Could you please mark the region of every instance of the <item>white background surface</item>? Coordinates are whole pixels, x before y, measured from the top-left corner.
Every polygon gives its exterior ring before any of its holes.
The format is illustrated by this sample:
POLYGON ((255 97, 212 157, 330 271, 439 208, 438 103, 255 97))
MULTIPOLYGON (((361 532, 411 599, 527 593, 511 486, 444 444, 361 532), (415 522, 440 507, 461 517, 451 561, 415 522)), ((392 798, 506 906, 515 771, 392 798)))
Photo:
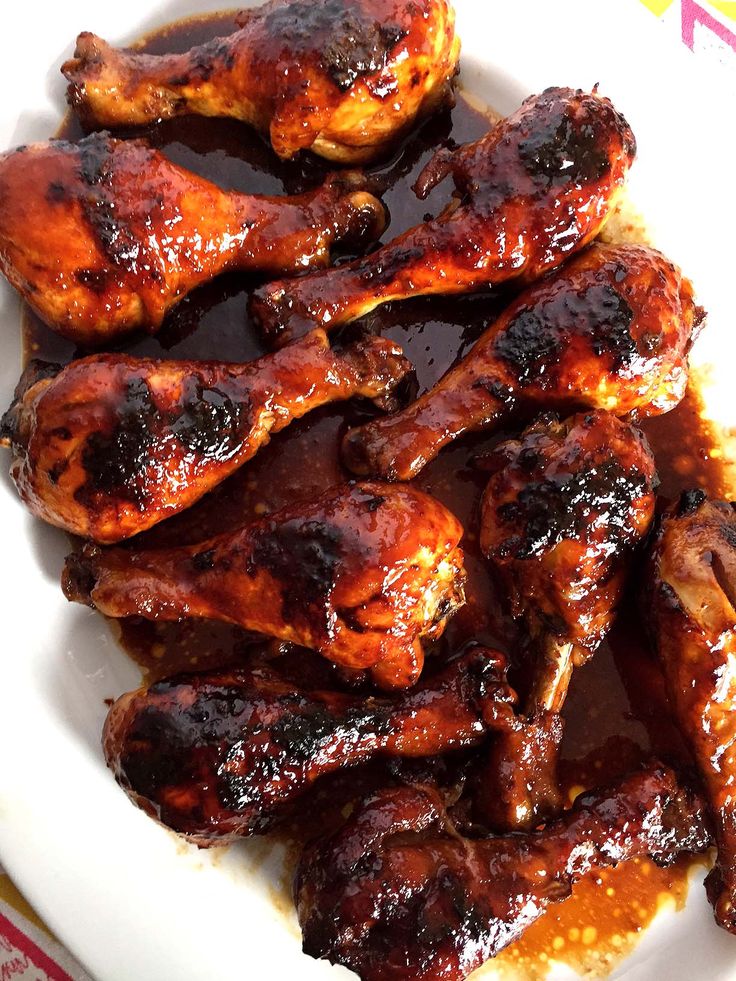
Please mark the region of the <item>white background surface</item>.
MULTIPOLYGON (((117 649, 100 617, 65 601, 57 583, 67 544, 64 536, 33 521, 21 508, 0 460, 0 519, 2 523, 0 578, 4 628, 0 665, 0 858, 47 922, 99 981, 232 981, 239 978, 349 978, 348 972, 302 956, 294 917, 279 911, 271 900, 279 859, 266 842, 249 842, 218 856, 187 848, 130 805, 105 769, 98 741, 105 713, 104 699, 137 685, 138 671, 117 649)), ((710 407, 714 415, 736 424, 734 365, 736 252, 733 239, 736 185, 736 79, 692 55, 637 0, 512 0, 456 0, 465 86, 505 113, 516 107, 523 96, 552 84, 591 87, 596 81, 630 119, 641 149, 632 176, 632 193, 654 231, 656 244, 684 266, 710 313, 710 323, 696 347, 695 360, 717 363, 710 407)), ((184 14, 220 6, 207 0, 107 3, 85 0, 23 4, 4 1, 0 18, 0 148, 49 136, 63 112, 63 81, 58 70, 78 31, 87 29, 120 43, 184 14)), ((662 917, 614 976, 640 981, 736 978, 736 939, 716 929, 700 885, 694 885, 686 912, 662 917)), ((0 292, 0 403, 6 407, 19 372, 18 302, 2 282, 0 292)))

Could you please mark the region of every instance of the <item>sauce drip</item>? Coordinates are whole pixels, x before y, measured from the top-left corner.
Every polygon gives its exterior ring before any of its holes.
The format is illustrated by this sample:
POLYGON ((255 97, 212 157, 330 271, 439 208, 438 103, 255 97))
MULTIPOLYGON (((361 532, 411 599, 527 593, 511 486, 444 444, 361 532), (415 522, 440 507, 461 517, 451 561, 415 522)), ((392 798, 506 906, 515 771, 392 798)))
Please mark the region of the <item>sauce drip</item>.
MULTIPOLYGON (((563 778, 571 798, 582 789, 611 779, 654 753, 669 762, 687 755, 669 716, 658 667, 650 654, 636 603, 628 601, 616 625, 589 665, 575 671, 564 711, 563 778)), ((688 870, 700 860, 682 860, 664 871, 647 860, 636 860, 580 882, 571 898, 555 907, 482 973, 498 971, 502 977, 543 978, 552 961, 561 961, 582 973, 605 974, 630 951, 666 896, 678 907, 686 897, 688 870)), ((253 460, 194 507, 135 539, 135 547, 193 542, 237 526, 285 505, 309 498, 347 477, 338 460, 339 439, 346 428, 365 420, 372 410, 354 403, 320 409, 276 436, 253 460)), ((443 501, 464 522, 468 601, 429 656, 439 659, 473 639, 508 651, 513 663, 518 634, 477 546, 477 514, 486 478, 473 461, 507 433, 470 435, 445 450, 417 479, 417 485, 443 501)), ((308 153, 291 162, 281 161, 252 129, 235 121, 187 117, 121 134, 145 137, 175 162, 221 185, 250 193, 299 193, 321 181, 331 166, 308 153)), ((213 358, 242 362, 266 353, 257 332, 249 323, 245 304, 256 281, 233 273, 189 294, 169 315, 159 335, 129 338, 119 349, 131 354, 164 358, 213 358)), ((509 292, 450 298, 423 298, 385 306, 369 316, 371 326, 399 342, 416 367, 416 391, 425 392, 472 345, 508 298, 509 292)), ((369 169, 392 217, 384 241, 441 210, 451 193, 447 182, 419 202, 410 186, 438 145, 477 140, 497 116, 473 106, 460 94, 455 107, 434 117, 411 136, 392 159, 369 169)), ((736 484, 725 466, 721 434, 704 419, 695 376, 680 407, 642 425, 656 456, 663 502, 674 499, 681 489, 699 485, 716 496, 728 496, 736 484)), ((245 658, 254 638, 235 627, 203 621, 162 624, 133 619, 110 625, 149 681, 186 669, 199 670, 245 658)), ((180 22, 147 37, 137 47, 151 53, 180 51, 235 29, 234 13, 180 22)), ((26 356, 63 363, 84 354, 26 312, 24 324, 26 356)), ((313 654, 287 651, 279 656, 294 676, 324 685, 341 683, 336 671, 313 654)), ((608 239, 646 241, 645 231, 624 207, 605 232, 608 239)), ((260 855, 271 856, 275 843, 251 842, 250 859, 241 845, 236 853, 255 874, 260 855)), ((58 135, 73 140, 84 135, 75 117, 67 116, 58 135)), ((283 849, 287 866, 296 858, 295 847, 283 849)), ((292 906, 281 895, 276 904, 284 911, 292 906)), ((373 777, 355 775, 354 786, 373 777)))

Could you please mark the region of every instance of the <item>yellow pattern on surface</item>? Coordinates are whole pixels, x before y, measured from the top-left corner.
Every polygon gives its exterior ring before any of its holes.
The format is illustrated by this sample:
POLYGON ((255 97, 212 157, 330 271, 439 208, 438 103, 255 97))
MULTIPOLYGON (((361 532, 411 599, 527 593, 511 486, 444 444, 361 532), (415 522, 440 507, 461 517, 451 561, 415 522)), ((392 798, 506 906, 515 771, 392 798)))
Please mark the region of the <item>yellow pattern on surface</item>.
POLYGON ((736 2, 733 0, 710 0, 709 5, 720 12, 728 18, 736 22, 736 2))
MULTIPOLYGON (((718 11, 730 20, 736 21, 736 0, 701 0, 703 7, 706 9, 710 7, 718 11)), ((664 14, 672 5, 675 0, 641 0, 639 1, 658 17, 664 14)))
POLYGON ((640 0, 644 5, 657 16, 661 16, 672 4, 674 0, 640 0))
POLYGON ((53 936, 45 925, 15 886, 11 880, 6 874, 0 873, 0 901, 5 902, 29 921, 39 928, 46 932, 49 936, 53 936))

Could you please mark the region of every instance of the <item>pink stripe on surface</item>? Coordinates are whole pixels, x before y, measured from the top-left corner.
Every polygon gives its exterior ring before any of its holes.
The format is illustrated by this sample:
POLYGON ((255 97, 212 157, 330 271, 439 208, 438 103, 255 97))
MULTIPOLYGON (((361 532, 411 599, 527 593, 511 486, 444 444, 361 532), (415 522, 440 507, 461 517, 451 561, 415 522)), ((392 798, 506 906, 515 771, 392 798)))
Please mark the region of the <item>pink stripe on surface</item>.
POLYGON ((70 975, 56 964, 44 951, 20 930, 5 916, 0 912, 0 980, 5 981, 11 981, 16 977, 22 977, 26 973, 25 966, 19 962, 18 954, 23 955, 30 963, 34 967, 44 972, 50 981, 73 981, 70 975))
POLYGON ((710 13, 693 0, 682 0, 682 40, 690 49, 694 50, 694 33, 696 24, 700 24, 713 32, 718 38, 724 42, 736 53, 736 35, 710 13))

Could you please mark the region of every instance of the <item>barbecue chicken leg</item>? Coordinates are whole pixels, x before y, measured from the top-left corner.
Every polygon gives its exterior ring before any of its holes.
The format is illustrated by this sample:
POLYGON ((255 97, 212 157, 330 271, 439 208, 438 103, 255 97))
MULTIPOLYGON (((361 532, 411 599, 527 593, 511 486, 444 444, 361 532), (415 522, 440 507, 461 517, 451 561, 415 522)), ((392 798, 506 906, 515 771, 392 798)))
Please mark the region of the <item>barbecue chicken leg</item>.
POLYGON ((496 722, 496 708, 512 698, 503 681, 503 659, 488 650, 478 649, 462 656, 428 681, 423 680, 412 692, 392 699, 364 698, 332 692, 299 690, 266 668, 236 669, 216 673, 180 676, 122 696, 110 709, 103 739, 107 761, 131 799, 163 824, 204 844, 224 841, 239 835, 262 834, 288 814, 295 800, 323 775, 385 755, 397 757, 425 757, 479 744, 496 722))
POLYGON ((634 552, 654 521, 656 474, 653 456, 643 436, 632 426, 601 410, 560 421, 545 415, 525 431, 519 440, 502 444, 494 454, 500 465, 487 486, 482 502, 480 543, 482 551, 497 569, 507 589, 513 614, 522 618, 540 656, 528 711, 533 714, 541 710, 560 712, 573 666, 587 661, 610 628, 634 552))
POLYGON ((276 198, 226 191, 176 165, 141 140, 119 141, 103 133, 91 135, 77 144, 55 141, 19 148, 0 156, 0 270, 40 317, 55 330, 82 345, 96 345, 140 327, 156 332, 169 308, 197 286, 228 270, 261 271, 276 275, 328 264, 333 243, 376 238, 385 225, 382 203, 362 189, 362 176, 349 172, 329 178, 325 186, 299 196, 276 198))
POLYGON ((568 898, 575 883, 590 870, 606 868, 633 857, 650 854, 659 862, 670 862, 679 852, 702 851, 708 846, 709 836, 699 800, 678 785, 673 771, 653 763, 609 788, 580 796, 571 810, 539 832, 486 839, 467 839, 459 836, 434 790, 408 787, 386 790, 371 797, 355 810, 339 832, 307 846, 298 867, 295 890, 305 953, 347 966, 364 981, 459 981, 520 936, 553 903, 568 898))
POLYGON ((84 548, 67 559, 62 585, 68 598, 90 604, 111 618, 136 615, 155 620, 178 620, 188 616, 216 619, 314 649, 334 663, 352 669, 369 669, 376 683, 383 688, 406 687, 417 680, 423 665, 421 638, 440 636, 447 620, 464 601, 464 575, 460 523, 442 504, 413 488, 371 483, 338 486, 310 503, 284 509, 234 532, 191 546, 154 550, 84 548))
POLYGON ((258 289, 252 298, 252 312, 270 338, 280 343, 318 323, 331 328, 360 317, 385 302, 420 295, 466 292, 520 278, 529 282, 554 267, 594 237, 602 227, 634 157, 635 141, 628 124, 607 99, 570 89, 553 88, 527 100, 518 111, 494 127, 485 138, 452 152, 440 151, 419 177, 417 188, 421 197, 450 173, 460 194, 438 218, 408 231, 369 256, 324 274, 308 276, 293 282, 276 281, 258 289))
POLYGON ((78 535, 108 544, 131 536, 188 507, 250 459, 277 432, 320 405, 354 396, 387 397, 409 368, 398 347, 383 338, 366 339, 338 353, 331 350, 324 331, 318 329, 284 349, 250 363, 163 361, 104 354, 75 361, 62 369, 30 365, 19 384, 15 402, 3 419, 0 432, 16 454, 11 473, 22 499, 34 515, 78 535))
POLYGON ((718 924, 736 934, 736 667, 736 504, 708 500, 702 490, 684 493, 679 503, 664 515, 652 552, 646 612, 665 677, 674 716, 691 748, 705 788, 715 828, 718 851, 718 863, 705 881, 718 924))
POLYGON ((239 15, 240 30, 182 53, 156 56, 115 49, 92 33, 79 34, 74 56, 61 69, 69 82, 68 101, 87 124, 109 128, 149 123, 183 114, 235 117, 267 133, 278 156, 289 158, 304 148, 341 163, 363 162, 385 153, 413 123, 449 98, 459 56, 459 43, 454 30, 454 12, 448 0, 273 0, 239 15))
POLYGON ((585 405, 639 418, 663 413, 676 406, 685 393, 688 374, 687 355, 704 312, 693 303, 692 287, 675 266, 654 250, 634 245, 611 246, 595 244, 563 268, 521 294, 485 332, 466 357, 433 388, 405 410, 384 420, 374 421, 349 433, 344 444, 344 462, 356 473, 405 480, 415 476, 445 446, 466 431, 495 426, 515 409, 528 411, 551 408, 565 412, 585 405))

